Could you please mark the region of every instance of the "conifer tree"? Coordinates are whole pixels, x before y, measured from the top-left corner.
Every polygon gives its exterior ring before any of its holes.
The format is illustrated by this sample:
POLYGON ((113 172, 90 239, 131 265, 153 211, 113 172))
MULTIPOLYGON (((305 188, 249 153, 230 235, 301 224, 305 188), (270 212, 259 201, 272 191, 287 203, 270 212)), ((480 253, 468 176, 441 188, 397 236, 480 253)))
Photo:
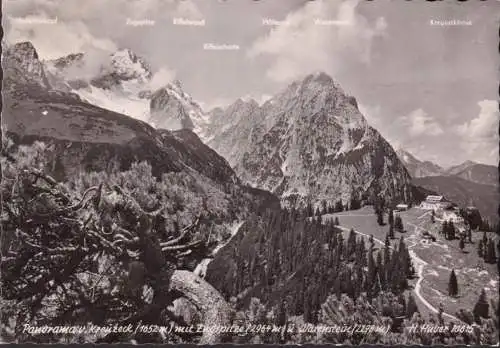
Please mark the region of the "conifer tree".
POLYGON ((322 200, 321 205, 322 203, 322 214, 324 214, 322 215, 327 214, 327 204, 326 200, 322 200))
POLYGON ((379 291, 381 291, 385 286, 385 274, 384 267, 382 259, 382 255, 380 251, 378 253, 377 251, 376 270, 376 276, 375 274, 376 279, 374 280, 376 287, 378 290, 375 294, 379 291))
POLYGON ((412 293, 410 293, 408 297, 408 299, 406 307, 406 318, 410 319, 413 317, 414 313, 418 313, 419 312, 418 307, 412 293))
POLYGON ((448 224, 446 220, 444 221, 443 221, 441 229, 441 234, 445 236, 446 239, 448 235, 448 224))
POLYGON ((403 221, 402 223, 402 218, 398 215, 396 215, 394 225, 395 230, 399 232, 403 232, 404 230, 403 221))
POLYGON ((313 216, 314 212, 313 207, 311 203, 312 202, 308 202, 307 206, 306 207, 306 215, 309 217, 313 216))
POLYGON ((431 222, 434 223, 435 223, 435 212, 436 211, 432 210, 431 217, 431 222))
POLYGON ((449 238, 447 238, 451 240, 455 239, 456 235, 455 237, 456 230, 454 225, 452 221, 449 221, 448 226, 449 226, 449 230, 448 235, 449 233, 449 238))
POLYGON ((388 221, 389 225, 393 225, 394 223, 394 216, 393 211, 391 208, 389 211, 388 217, 388 221))
POLYGON ((393 224, 390 224, 389 227, 389 236, 391 239, 395 239, 394 228, 393 224))
POLYGON ((478 300, 474 307, 473 311, 474 319, 476 323, 480 324, 480 318, 488 318, 489 316, 489 306, 486 295, 485 289, 483 288, 480 295, 478 300))
POLYGON ((454 269, 451 270, 448 287, 449 296, 450 296, 454 297, 458 295, 458 285, 456 275, 454 271, 454 269))
POLYGON ((438 322, 440 326, 444 325, 444 320, 443 315, 444 311, 443 304, 441 303, 439 304, 438 315, 438 322))
POLYGON ((459 243, 459 247, 463 253, 465 245, 464 240, 465 239, 461 238, 459 243))
POLYGON ((340 200, 335 203, 335 212, 341 212, 345 209, 344 208, 342 200, 340 200))
POLYGON ((347 258, 355 251, 356 247, 356 233, 353 231, 355 230, 351 228, 348 238, 347 243, 346 254, 346 258, 347 258))
POLYGON ((334 292, 338 299, 342 298, 341 297, 341 279, 340 274, 337 274, 337 276, 334 282, 334 292))
POLYGON ((496 257, 495 246, 493 241, 491 238, 487 240, 486 247, 483 253, 484 253, 485 257, 484 255, 485 262, 490 263, 495 263, 496 259, 496 257))
POLYGON ((478 256, 481 258, 484 258, 484 245, 483 240, 479 240, 477 252, 478 252, 478 256))
POLYGON ((367 287, 367 291, 373 287, 373 282, 375 278, 376 269, 374 268, 376 267, 374 257, 372 252, 372 248, 371 247, 369 253, 368 257, 367 274, 367 283, 366 281, 367 287))
POLYGON ((377 221, 378 225, 382 226, 384 225, 383 212, 382 210, 378 210, 377 213, 377 221))
POLYGON ((336 226, 340 225, 339 220, 339 218, 337 217, 335 217, 334 224, 336 226))
POLYGON ((391 259, 390 244, 389 239, 387 234, 386 237, 383 251, 384 253, 384 257, 383 262, 384 262, 383 266, 383 270, 380 272, 384 274, 384 278, 385 280, 383 285, 387 285, 389 282, 389 276, 391 265, 390 263, 391 259))

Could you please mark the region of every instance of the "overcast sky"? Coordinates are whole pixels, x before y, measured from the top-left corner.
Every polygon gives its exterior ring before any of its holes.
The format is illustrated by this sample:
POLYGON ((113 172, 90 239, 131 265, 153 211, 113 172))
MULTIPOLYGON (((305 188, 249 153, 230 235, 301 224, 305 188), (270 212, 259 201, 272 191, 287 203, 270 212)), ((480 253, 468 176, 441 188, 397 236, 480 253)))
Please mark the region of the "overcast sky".
POLYGON ((340 83, 346 91, 356 97, 361 110, 371 124, 396 147, 401 146, 421 159, 430 160, 446 167, 468 159, 496 165, 498 161, 498 106, 496 102, 498 87, 498 16, 500 5, 498 1, 434 1, 296 0, 40 0, 3 0, 3 22, 7 42, 31 40, 42 59, 50 59, 77 52, 99 53, 128 47, 147 60, 162 79, 180 79, 185 91, 207 108, 230 102, 239 97, 251 97, 261 101, 282 89, 292 81, 314 71, 324 70, 340 83), (205 26, 173 26, 173 18, 205 19, 205 26), (238 45, 240 50, 203 50, 205 43, 238 45), (127 26, 127 19, 155 21, 153 26, 127 26), (261 24, 264 18, 287 21, 289 25, 269 26, 261 24), (315 25, 315 19, 338 21, 336 26, 315 25), (431 25, 451 20, 464 21, 463 25, 431 25), (34 23, 41 18, 57 20, 57 24, 34 23), (35 20, 30 24, 15 19, 31 17, 35 20))

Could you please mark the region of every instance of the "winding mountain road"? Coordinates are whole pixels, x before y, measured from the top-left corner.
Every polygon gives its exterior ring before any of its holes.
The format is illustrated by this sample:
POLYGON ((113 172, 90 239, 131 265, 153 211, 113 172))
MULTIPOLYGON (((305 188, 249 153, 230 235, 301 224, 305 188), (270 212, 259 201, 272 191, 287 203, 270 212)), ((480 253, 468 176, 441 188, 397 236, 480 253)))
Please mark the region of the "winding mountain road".
MULTIPOLYGON (((421 284, 424 279, 424 275, 423 274, 425 265, 429 264, 422 259, 417 256, 415 252, 411 249, 417 244, 416 242, 408 247, 409 252, 412 259, 417 269, 418 280, 413 290, 413 291, 422 304, 426 306, 429 310, 435 313, 440 311, 427 301, 421 293, 421 284)), ((447 317, 458 322, 462 322, 460 319, 450 314, 443 312, 443 316, 447 317)), ((414 234, 409 236, 417 236, 418 231, 419 227, 410 223, 407 224, 415 226, 414 234)), ((353 229, 355 233, 363 236, 370 237, 370 235, 364 233, 353 229)), ((379 244, 384 245, 385 243, 379 239, 373 237, 373 240, 379 244)), ((345 231, 349 231, 352 229, 341 226, 336 226, 345 231)), ((391 245, 390 249, 394 249, 391 245)), ((354 214, 349 216, 355 216, 354 214)))

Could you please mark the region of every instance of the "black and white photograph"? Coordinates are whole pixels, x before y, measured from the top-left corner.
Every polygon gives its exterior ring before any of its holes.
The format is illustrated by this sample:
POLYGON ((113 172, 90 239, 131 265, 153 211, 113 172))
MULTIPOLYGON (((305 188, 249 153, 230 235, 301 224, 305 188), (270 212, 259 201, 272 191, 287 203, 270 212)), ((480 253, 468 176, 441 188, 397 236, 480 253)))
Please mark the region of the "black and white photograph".
POLYGON ((1 242, 0 343, 265 344, 499 345, 499 282, 500 260, 499 209, 499 1, 301 0, 3 0, 0 214, 1 242))

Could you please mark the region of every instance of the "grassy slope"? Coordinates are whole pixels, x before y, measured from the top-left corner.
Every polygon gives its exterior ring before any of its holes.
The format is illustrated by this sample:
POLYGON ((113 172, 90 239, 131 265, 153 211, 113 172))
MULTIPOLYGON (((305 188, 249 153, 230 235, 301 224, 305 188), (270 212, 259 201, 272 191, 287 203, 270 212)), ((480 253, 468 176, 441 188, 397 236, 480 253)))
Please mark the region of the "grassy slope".
MULTIPOLYGON (((427 212, 414 207, 408 211, 400 213, 407 231, 403 234, 408 247, 427 263, 424 268, 424 279, 421 284, 421 295, 432 305, 437 308, 442 301, 445 312, 454 315, 460 308, 472 309, 478 298, 481 289, 485 288, 490 298, 498 296, 498 277, 495 264, 483 264, 477 254, 477 242, 483 236, 483 232, 473 233, 473 244, 466 244, 465 249, 468 253, 462 253, 458 247, 458 240, 448 241, 437 233, 441 226, 439 222, 431 224, 429 214, 423 215, 427 212), (457 275, 459 288, 459 297, 454 299, 447 296, 448 278, 453 267, 457 275), (437 237, 436 242, 427 243, 421 241, 422 230, 427 230, 437 237), (417 233, 415 226, 418 226, 417 233)), ((390 226, 378 226, 372 207, 365 207, 359 210, 326 215, 325 218, 339 217, 340 224, 366 234, 372 234, 376 238, 384 240, 390 226)), ((417 303, 422 313, 431 313, 417 298, 417 303)), ((494 239, 498 238, 495 233, 489 233, 494 239)), ((395 237, 399 238, 402 234, 397 232, 395 237)))

